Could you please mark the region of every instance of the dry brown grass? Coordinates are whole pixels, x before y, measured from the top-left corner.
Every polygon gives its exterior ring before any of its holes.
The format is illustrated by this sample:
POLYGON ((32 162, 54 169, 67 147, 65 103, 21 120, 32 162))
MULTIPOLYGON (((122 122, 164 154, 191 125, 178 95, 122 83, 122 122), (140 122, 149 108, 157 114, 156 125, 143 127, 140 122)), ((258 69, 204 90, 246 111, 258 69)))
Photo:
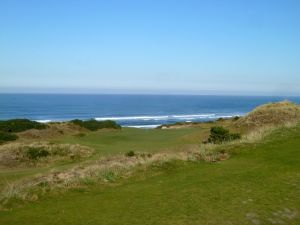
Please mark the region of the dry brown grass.
POLYGON ((271 125, 279 125, 283 124, 287 122, 295 122, 300 121, 300 106, 294 103, 287 101, 281 101, 283 102, 272 103, 266 104, 258 107, 244 117, 239 119, 236 123, 235 125, 239 127, 244 127, 242 126, 251 127, 263 127, 271 125))
POLYGON ((0 146, 0 166, 11 167, 21 167, 36 166, 45 165, 45 163, 54 162, 54 161, 70 159, 73 160, 89 156, 93 154, 94 150, 88 147, 79 145, 63 144, 54 144, 47 142, 34 142, 29 144, 23 143, 11 143, 0 146), (50 154, 46 157, 42 157, 34 160, 27 155, 29 149, 42 149, 48 152, 50 154))
POLYGON ((39 130, 33 129, 18 133, 18 135, 21 139, 22 140, 30 140, 34 139, 43 140, 47 140, 58 137, 64 135, 75 135, 84 132, 89 132, 86 129, 72 123, 66 122, 58 122, 56 123, 49 123, 47 129, 39 130))

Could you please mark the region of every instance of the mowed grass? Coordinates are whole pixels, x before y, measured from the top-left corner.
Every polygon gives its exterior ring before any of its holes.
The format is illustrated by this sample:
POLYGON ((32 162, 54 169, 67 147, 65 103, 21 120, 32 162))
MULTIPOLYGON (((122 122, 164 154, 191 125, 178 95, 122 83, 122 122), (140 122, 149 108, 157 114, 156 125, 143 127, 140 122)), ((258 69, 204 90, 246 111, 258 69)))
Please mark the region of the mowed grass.
POLYGON ((123 130, 101 130, 94 132, 90 132, 81 137, 77 135, 73 136, 65 136, 55 141, 61 143, 79 144, 94 148, 98 153, 104 155, 123 154, 129 151, 142 152, 170 152, 187 150, 190 148, 197 146, 208 136, 209 130, 209 126, 201 128, 169 129, 171 130, 149 129, 121 128, 123 130))
POLYGON ((15 208, 10 211, 0 212, 0 224, 20 224, 24 225, 45 224, 103 224, 107 225, 112 224, 128 225, 137 224, 212 224, 216 225, 271 224, 290 224, 295 225, 300 224, 300 127, 278 130, 264 143, 251 145, 240 148, 238 153, 234 154, 229 160, 217 163, 191 162, 183 162, 175 161, 159 167, 155 167, 150 170, 139 172, 131 178, 118 180, 111 184, 105 185, 95 184, 61 194, 54 193, 32 203, 27 203, 19 208, 15 208))

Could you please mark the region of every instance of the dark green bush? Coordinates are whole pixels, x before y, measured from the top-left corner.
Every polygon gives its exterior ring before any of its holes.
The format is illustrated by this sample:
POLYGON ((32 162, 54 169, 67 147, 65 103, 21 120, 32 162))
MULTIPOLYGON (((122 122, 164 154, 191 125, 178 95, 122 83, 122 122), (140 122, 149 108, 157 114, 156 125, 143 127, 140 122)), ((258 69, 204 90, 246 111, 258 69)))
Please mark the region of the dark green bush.
POLYGON ((0 131, 9 132, 20 132, 31 129, 43 129, 47 128, 47 125, 45 124, 34 121, 33 121, 26 119, 11 119, 13 120, 0 121, 0 131))
POLYGON ((16 135, 11 133, 0 131, 0 144, 8 141, 12 141, 17 139, 19 137, 16 135))
POLYGON ((217 119, 218 122, 222 122, 226 120, 225 119, 221 117, 217 119))
POLYGON ((122 127, 119 125, 114 121, 109 120, 103 121, 98 121, 94 119, 89 120, 85 121, 77 119, 71 121, 72 123, 80 126, 92 131, 95 131, 99 129, 108 128, 119 129, 122 127))
POLYGON ((126 156, 131 157, 135 156, 135 152, 134 151, 130 151, 126 153, 126 156))
POLYGON ((214 126, 216 127, 212 127, 210 131, 210 135, 208 141, 210 143, 221 143, 226 140, 227 136, 228 138, 229 130, 226 129, 220 126, 214 126))
POLYGON ((235 121, 239 120, 240 117, 238 116, 234 116, 236 117, 233 117, 234 122, 235 121))
POLYGON ((36 160, 42 157, 47 157, 50 153, 46 150, 43 148, 36 148, 30 147, 26 152, 26 154, 29 159, 36 160))
POLYGON ((86 133, 80 133, 76 134, 73 136, 77 137, 81 138, 79 137, 85 137, 86 135, 86 133))
POLYGON ((220 144, 221 143, 234 140, 242 138, 241 137, 241 135, 237 133, 230 133, 229 130, 228 130, 223 127, 219 126, 214 126, 216 127, 212 127, 210 131, 210 135, 207 142, 210 143, 220 144))

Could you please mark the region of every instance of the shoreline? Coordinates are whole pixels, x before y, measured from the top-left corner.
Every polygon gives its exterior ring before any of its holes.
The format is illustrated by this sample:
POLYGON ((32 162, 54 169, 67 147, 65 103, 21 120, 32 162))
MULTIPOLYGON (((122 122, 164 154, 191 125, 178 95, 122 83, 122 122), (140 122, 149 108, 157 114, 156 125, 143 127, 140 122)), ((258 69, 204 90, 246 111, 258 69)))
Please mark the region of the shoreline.
MULTIPOLYGON (((235 117, 241 117, 247 114, 245 113, 236 113, 229 115, 220 114, 216 113, 207 114, 195 114, 191 115, 189 114, 167 115, 163 115, 151 116, 147 115, 133 116, 125 116, 113 117, 115 116, 107 117, 101 117, 91 118, 97 121, 104 121, 111 120, 116 122, 123 127, 133 128, 146 129, 154 129, 163 126, 168 126, 178 124, 185 124, 203 123, 213 121, 220 119, 231 119, 235 117)), ((34 121, 41 123, 60 123, 69 122, 75 119, 56 120, 48 119, 30 119, 34 121)), ((90 120, 88 119, 80 119, 83 120, 90 120)))

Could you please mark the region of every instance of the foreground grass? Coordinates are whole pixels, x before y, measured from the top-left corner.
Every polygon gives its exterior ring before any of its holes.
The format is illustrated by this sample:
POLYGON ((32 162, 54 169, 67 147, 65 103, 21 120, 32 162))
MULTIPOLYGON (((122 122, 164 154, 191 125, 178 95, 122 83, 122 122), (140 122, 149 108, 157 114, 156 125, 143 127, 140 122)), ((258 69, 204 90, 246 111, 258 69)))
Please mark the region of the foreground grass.
POLYGON ((186 162, 175 161, 147 171, 141 171, 131 178, 119 180, 106 185, 94 184, 63 193, 52 193, 34 203, 27 203, 19 208, 15 208, 10 211, 0 212, 0 224, 150 224, 264 224, 300 224, 300 127, 299 127, 275 131, 266 143, 245 146, 240 149, 238 154, 234 154, 229 160, 220 163, 186 162))

